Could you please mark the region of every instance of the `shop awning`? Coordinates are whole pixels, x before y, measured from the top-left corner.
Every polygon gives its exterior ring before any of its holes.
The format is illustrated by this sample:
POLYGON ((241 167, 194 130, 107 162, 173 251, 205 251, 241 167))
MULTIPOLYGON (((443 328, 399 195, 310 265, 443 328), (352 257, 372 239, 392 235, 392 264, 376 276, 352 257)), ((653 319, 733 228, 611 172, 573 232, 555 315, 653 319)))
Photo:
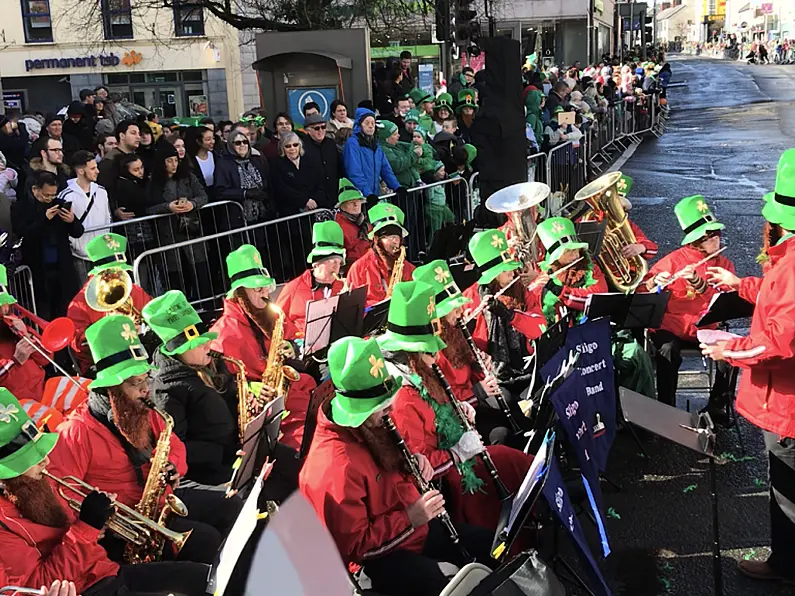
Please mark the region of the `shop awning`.
POLYGON ((311 50, 307 49, 300 52, 293 52, 295 51, 285 52, 275 50, 272 52, 264 52, 264 55, 261 55, 257 61, 252 64, 253 67, 257 68, 257 64, 261 63, 274 57, 283 55, 299 53, 306 54, 311 54, 325 57, 335 61, 336 65, 341 68, 352 70, 352 58, 335 53, 322 50, 311 50))

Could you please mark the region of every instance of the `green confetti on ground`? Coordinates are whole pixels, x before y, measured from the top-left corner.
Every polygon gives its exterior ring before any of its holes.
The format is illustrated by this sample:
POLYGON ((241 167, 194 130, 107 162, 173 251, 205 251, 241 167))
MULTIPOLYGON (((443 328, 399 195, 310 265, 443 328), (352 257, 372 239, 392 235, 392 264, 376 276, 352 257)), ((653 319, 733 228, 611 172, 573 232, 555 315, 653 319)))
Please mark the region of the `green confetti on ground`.
POLYGON ((751 456, 747 455, 740 457, 736 456, 735 454, 726 452, 718 455, 717 458, 720 462, 733 462, 738 463, 750 461, 753 461, 755 458, 751 456))
POLYGON ((697 485, 695 483, 684 488, 683 493, 688 493, 694 491, 697 487, 697 485))
POLYGON ((672 571, 673 569, 673 567, 667 562, 665 562, 663 566, 661 568, 666 571, 672 571))
POLYGON ((743 557, 746 561, 750 560, 754 557, 756 556, 757 552, 756 550, 752 550, 751 552, 747 554, 743 557))
POLYGON ((759 488, 767 487, 767 483, 759 478, 755 478, 754 481, 754 485, 759 488))
POLYGON ((637 452, 636 455, 641 458, 646 458, 646 455, 642 452, 637 452))
POLYGON ((666 578, 662 577, 663 578, 659 578, 660 581, 662 585, 663 585, 666 592, 670 592, 672 585, 670 581, 666 578))
POLYGON ((608 516, 614 519, 621 519, 621 517, 616 511, 614 508, 610 507, 607 512, 608 516))

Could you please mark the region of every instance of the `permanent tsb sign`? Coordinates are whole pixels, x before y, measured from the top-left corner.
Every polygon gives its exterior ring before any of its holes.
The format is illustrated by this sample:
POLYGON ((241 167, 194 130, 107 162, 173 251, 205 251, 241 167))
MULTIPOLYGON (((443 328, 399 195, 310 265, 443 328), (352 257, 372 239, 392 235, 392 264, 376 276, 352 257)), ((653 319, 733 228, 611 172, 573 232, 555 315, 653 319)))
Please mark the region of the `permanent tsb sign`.
POLYGON ((131 66, 140 62, 140 54, 133 52, 127 52, 121 57, 112 52, 108 54, 93 55, 78 57, 71 57, 36 59, 29 59, 25 60, 25 70, 29 72, 33 70, 52 69, 87 68, 96 67, 114 67, 120 64, 131 66))

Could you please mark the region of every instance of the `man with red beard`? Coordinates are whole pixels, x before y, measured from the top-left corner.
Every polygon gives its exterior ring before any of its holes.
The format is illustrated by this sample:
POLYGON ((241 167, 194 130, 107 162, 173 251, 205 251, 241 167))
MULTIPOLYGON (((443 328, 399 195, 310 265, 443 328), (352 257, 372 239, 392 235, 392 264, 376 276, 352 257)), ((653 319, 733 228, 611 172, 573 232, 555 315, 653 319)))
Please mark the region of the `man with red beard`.
MULTIPOLYGON (((429 285, 413 281, 396 284, 390 305, 386 332, 377 340, 387 359, 387 369, 392 376, 402 378, 403 385, 396 394, 392 409, 392 418, 412 452, 424 453, 434 470, 434 477, 440 477, 447 484, 451 501, 450 512, 454 519, 495 531, 499 519, 501 507, 496 488, 483 464, 476 457, 486 448, 476 430, 466 430, 433 367, 437 364, 439 351, 446 347, 439 336, 440 324, 435 312, 434 290, 429 285)), ((487 448, 506 488, 513 493, 517 491, 529 468, 532 458, 517 450, 496 444, 487 448)), ((475 410, 467 402, 460 402, 470 423, 474 424, 475 410)))
POLYGON ((344 236, 344 244, 347 262, 351 264, 365 254, 371 245, 369 234, 372 228, 362 208, 366 203, 366 199, 358 189, 346 178, 341 178, 339 182, 337 212, 335 219, 342 229, 344 236))
MULTIPOLYGON (((109 233, 94 238, 86 246, 86 252, 94 265, 89 274, 89 280, 75 296, 68 306, 67 315, 75 324, 75 334, 70 346, 81 373, 86 374, 93 364, 85 339, 85 330, 108 313, 95 310, 89 306, 86 300, 86 290, 91 283, 93 277, 101 274, 105 271, 119 273, 132 271, 132 267, 126 262, 127 239, 119 234, 109 233)), ((138 285, 133 283, 131 293, 126 306, 131 304, 137 313, 139 318, 143 307, 153 299, 138 285)), ((116 311, 120 314, 132 314, 116 311)), ((141 319, 138 324, 143 324, 141 319)))
POLYGON ((0 387, 0 565, 11 584, 26 586, 50 585, 58 580, 74 583, 76 590, 69 592, 69 586, 59 594, 81 592, 87 596, 133 595, 135 591, 194 594, 203 594, 206 588, 208 569, 206 565, 190 563, 160 563, 121 567, 109 559, 104 549, 98 542, 114 510, 111 499, 104 493, 92 491, 83 499, 77 518, 72 520, 49 480, 42 475, 50 463, 48 455, 59 440, 58 434, 40 432, 23 410, 16 398, 6 389, 0 387))
POLYGON ((400 281, 409 281, 415 267, 405 259, 405 248, 402 240, 409 235, 404 227, 405 215, 399 207, 382 201, 368 210, 368 217, 373 227, 369 235, 372 242, 372 248, 350 267, 347 277, 351 289, 363 286, 367 287, 366 308, 386 299, 394 266, 403 256, 402 275, 400 281))
MULTIPOLYGON (((271 339, 277 319, 282 318, 283 338, 296 337, 296 328, 278 307, 268 298, 275 285, 274 280, 263 266, 261 256, 253 245, 244 245, 227 255, 226 262, 231 285, 225 300, 223 313, 210 330, 219 336, 210 344, 212 349, 244 363, 248 379, 255 382, 262 381, 270 350, 279 349, 286 362, 296 367, 302 366, 295 358, 296 348, 285 338, 279 346, 271 345, 271 339)), ((281 423, 282 436, 279 442, 295 450, 300 449, 311 391, 316 387, 315 379, 301 372, 299 380, 290 384, 285 401, 286 416, 281 423)), ((259 395, 262 401, 269 401, 276 397, 273 386, 263 385, 259 395)))
MULTIPOLYGON (((438 596, 449 582, 437 565, 439 561, 465 564, 438 517, 444 510, 444 499, 437 489, 421 495, 413 478, 403 473, 406 463, 396 440, 384 423, 394 396, 400 385, 400 380, 387 375, 383 356, 375 340, 345 337, 330 346, 328 364, 337 394, 319 409, 317 429, 300 475, 300 490, 312 505, 332 536, 345 563, 361 565, 378 593, 390 596, 438 596)), ((456 528, 467 551, 481 562, 489 564, 491 533, 481 528, 458 524, 456 528)), ((417 467, 426 483, 433 475, 433 469, 424 454, 413 452, 417 467)))
MULTIPOLYGON (((57 477, 72 475, 116 497, 120 503, 134 508, 140 502, 150 470, 150 461, 166 424, 162 405, 155 412, 149 399, 151 365, 131 318, 120 315, 109 315, 89 327, 86 336, 97 370, 97 377, 91 384, 89 397, 59 426, 60 442, 52 454, 52 469, 57 477)), ((171 491, 184 502, 188 509, 188 517, 171 516, 168 524, 171 529, 181 532, 193 531, 177 558, 181 560, 212 563, 223 539, 234 522, 242 505, 238 499, 226 499, 223 493, 191 489, 179 488, 179 478, 187 473, 186 448, 173 431, 169 438, 170 452, 164 473, 171 491)), ((107 537, 103 543, 113 559, 121 558, 125 544, 113 537, 107 537)), ((165 557, 173 556, 173 550, 167 545, 165 557)))

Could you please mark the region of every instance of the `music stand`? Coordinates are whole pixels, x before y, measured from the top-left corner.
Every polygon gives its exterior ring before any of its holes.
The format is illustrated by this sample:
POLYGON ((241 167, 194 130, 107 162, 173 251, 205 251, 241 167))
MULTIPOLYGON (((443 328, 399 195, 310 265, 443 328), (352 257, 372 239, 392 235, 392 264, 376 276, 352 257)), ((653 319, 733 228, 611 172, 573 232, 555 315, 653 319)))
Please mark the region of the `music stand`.
POLYGON ((391 300, 388 298, 367 308, 365 308, 365 312, 363 324, 362 337, 375 334, 378 331, 386 327, 389 308, 391 300))
POLYGON ((755 305, 749 302, 740 297, 738 292, 727 292, 716 294, 711 301, 708 310, 696 324, 696 327, 702 327, 713 324, 741 318, 748 318, 753 316, 755 305))
POLYGON ((549 327, 540 337, 535 340, 535 352, 537 360, 537 370, 540 371, 546 363, 554 357, 565 345, 570 322, 571 315, 568 314, 549 327))
POLYGON ((317 413, 324 403, 332 398, 335 393, 335 388, 330 378, 328 379, 310 391, 310 399, 304 424, 304 432, 298 458, 304 459, 308 451, 312 441, 317 424, 317 413))
POLYGON ((267 404, 261 413, 251 421, 246 427, 241 448, 244 454, 233 474, 227 494, 244 489, 259 473, 266 459, 273 451, 278 441, 279 432, 284 410, 284 395, 267 404))
POLYGON ((465 252, 470 238, 472 237, 476 223, 474 219, 462 224, 456 224, 443 227, 436 231, 433 237, 428 253, 428 261, 440 259, 448 261, 454 257, 465 252))
POLYGON ((474 264, 463 262, 465 263, 454 264, 450 264, 449 268, 454 281, 456 284, 462 291, 477 283, 480 276, 480 272, 474 264))
POLYGON ((616 293, 594 294, 587 296, 584 312, 589 319, 595 319, 607 316, 621 329, 650 328, 654 329, 660 327, 670 296, 670 292, 627 294, 616 293))
POLYGON ((608 221, 606 218, 601 221, 592 221, 580 222, 575 224, 577 239, 582 242, 587 242, 590 253, 595 259, 600 253, 608 221))
POLYGON ((366 299, 367 291, 366 287, 362 286, 339 295, 339 299, 331 324, 331 343, 343 337, 352 336, 361 337, 362 335, 366 299))

